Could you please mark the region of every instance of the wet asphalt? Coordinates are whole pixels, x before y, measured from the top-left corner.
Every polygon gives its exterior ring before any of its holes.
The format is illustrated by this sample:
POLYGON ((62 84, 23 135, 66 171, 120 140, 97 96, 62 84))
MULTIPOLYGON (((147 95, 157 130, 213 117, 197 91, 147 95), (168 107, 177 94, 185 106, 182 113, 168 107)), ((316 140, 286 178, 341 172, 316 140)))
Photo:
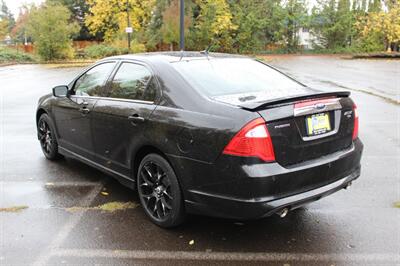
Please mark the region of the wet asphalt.
POLYGON ((344 190, 292 212, 284 220, 276 216, 257 221, 243 222, 195 216, 191 216, 183 226, 170 230, 161 229, 147 220, 138 202, 136 194, 104 174, 75 160, 69 159, 53 162, 46 160, 42 154, 36 137, 35 112, 38 97, 49 92, 53 86, 67 83, 82 69, 78 68, 54 68, 37 65, 7 66, 0 69, 0 265, 91 265, 96 264, 119 265, 336 265, 400 265, 400 209, 393 206, 400 200, 400 106, 398 102, 400 89, 400 61, 346 60, 335 57, 308 57, 273 57, 270 63, 309 85, 320 89, 345 88, 351 91, 360 113, 360 137, 365 145, 361 176, 348 190, 344 190), (111 202, 132 202, 129 208, 112 212, 103 210, 100 206, 111 202))

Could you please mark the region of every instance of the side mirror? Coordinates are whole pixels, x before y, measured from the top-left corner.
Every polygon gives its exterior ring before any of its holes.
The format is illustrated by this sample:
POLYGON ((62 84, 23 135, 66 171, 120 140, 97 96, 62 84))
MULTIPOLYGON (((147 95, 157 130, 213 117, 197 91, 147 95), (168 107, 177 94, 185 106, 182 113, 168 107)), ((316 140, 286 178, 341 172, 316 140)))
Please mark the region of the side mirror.
POLYGON ((58 97, 66 97, 68 94, 68 86, 63 85, 61 86, 57 86, 52 89, 53 93, 53 96, 58 97))

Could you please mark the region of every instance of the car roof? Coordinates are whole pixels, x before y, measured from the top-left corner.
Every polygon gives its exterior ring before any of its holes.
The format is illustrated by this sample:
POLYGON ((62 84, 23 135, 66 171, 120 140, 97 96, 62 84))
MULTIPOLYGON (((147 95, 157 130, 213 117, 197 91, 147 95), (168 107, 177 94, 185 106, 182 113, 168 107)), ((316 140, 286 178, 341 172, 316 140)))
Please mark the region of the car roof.
POLYGON ((209 53, 205 52, 185 51, 173 51, 171 52, 156 52, 142 53, 122 55, 105 58, 100 61, 109 60, 136 60, 154 62, 158 61, 162 61, 170 63, 182 61, 186 61, 203 59, 224 58, 248 58, 240 55, 221 53, 209 53))

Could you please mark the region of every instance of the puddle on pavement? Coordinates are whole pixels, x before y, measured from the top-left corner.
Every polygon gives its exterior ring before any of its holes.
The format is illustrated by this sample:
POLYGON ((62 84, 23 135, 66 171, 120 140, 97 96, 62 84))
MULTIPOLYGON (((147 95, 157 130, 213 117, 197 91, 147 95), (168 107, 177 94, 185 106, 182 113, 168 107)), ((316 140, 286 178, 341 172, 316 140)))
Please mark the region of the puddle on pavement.
POLYGON ((29 208, 49 208, 54 207, 67 208, 72 206, 76 206, 93 190, 93 185, 81 185, 72 183, 70 184, 65 184, 49 183, 45 184, 37 182, 7 182, 2 184, 3 190, 3 195, 1 205, 0 207, 15 206, 29 206, 29 208))

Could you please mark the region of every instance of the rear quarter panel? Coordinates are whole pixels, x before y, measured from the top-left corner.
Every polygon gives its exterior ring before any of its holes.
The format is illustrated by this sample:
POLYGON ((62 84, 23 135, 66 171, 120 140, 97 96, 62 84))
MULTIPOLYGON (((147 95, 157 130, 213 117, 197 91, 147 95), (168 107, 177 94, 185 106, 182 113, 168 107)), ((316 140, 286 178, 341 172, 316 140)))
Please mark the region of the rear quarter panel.
POLYGON ((151 119, 154 124, 151 131, 147 131, 147 138, 155 140, 157 146, 161 146, 169 155, 177 157, 183 157, 211 164, 216 160, 235 133, 246 123, 258 115, 238 109, 236 112, 228 111, 225 116, 168 107, 164 106, 157 106, 153 113, 151 119))

